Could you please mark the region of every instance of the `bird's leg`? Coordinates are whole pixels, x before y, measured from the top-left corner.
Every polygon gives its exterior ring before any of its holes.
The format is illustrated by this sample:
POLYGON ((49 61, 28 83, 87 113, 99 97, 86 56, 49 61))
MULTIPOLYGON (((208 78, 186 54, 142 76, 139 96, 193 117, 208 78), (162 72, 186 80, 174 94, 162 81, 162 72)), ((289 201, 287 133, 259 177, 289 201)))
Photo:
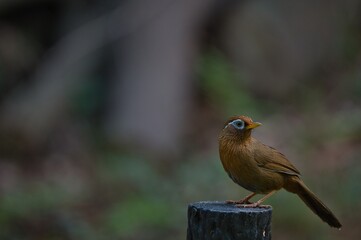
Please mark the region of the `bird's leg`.
POLYGON ((253 193, 249 195, 242 199, 237 201, 231 200, 227 200, 226 203, 229 204, 250 204, 249 200, 257 194, 255 193, 253 193))
POLYGON ((267 205, 262 205, 260 204, 276 192, 276 190, 274 190, 270 192, 262 198, 256 202, 255 203, 247 204, 239 204, 235 205, 238 207, 251 208, 261 207, 262 208, 268 208, 271 206, 267 205))

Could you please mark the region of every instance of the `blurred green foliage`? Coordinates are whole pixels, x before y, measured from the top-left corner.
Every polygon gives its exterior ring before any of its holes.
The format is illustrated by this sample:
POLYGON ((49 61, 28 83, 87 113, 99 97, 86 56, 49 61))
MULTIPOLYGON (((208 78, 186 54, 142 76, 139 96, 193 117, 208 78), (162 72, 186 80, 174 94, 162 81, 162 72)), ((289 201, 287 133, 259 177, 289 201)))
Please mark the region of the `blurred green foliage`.
POLYGON ((119 237, 126 238, 133 235, 133 234, 141 229, 151 229, 161 231, 165 228, 169 228, 170 223, 167 219, 172 210, 170 205, 160 199, 152 199, 146 196, 139 195, 141 196, 129 196, 127 200, 120 202, 109 208, 105 214, 104 225, 105 223, 105 231, 112 233, 119 237))
POLYGON ((217 106, 218 108, 223 110, 225 116, 234 115, 240 113, 246 113, 257 118, 259 112, 267 106, 261 104, 256 98, 252 97, 252 95, 242 83, 245 82, 242 75, 232 69, 232 67, 223 54, 214 47, 201 56, 197 71, 200 79, 200 86, 211 103, 217 106))

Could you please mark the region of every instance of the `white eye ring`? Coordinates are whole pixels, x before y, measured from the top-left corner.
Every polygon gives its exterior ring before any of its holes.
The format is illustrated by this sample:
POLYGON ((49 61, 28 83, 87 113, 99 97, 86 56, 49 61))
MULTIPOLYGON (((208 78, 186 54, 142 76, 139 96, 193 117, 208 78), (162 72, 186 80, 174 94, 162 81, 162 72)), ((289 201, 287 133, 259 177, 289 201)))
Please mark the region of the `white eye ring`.
POLYGON ((245 122, 239 119, 232 121, 230 124, 235 128, 239 130, 240 130, 244 129, 245 125, 245 122))

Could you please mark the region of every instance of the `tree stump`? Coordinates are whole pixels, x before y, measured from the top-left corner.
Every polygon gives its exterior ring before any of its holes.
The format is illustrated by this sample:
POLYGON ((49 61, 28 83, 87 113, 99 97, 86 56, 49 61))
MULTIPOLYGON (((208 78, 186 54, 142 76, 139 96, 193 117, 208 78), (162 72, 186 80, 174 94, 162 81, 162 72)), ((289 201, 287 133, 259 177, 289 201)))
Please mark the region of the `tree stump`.
POLYGON ((232 204, 227 204, 223 202, 201 202, 193 203, 188 206, 188 219, 187 240, 222 240, 220 239, 229 240, 254 240, 258 239, 267 240, 271 240, 271 222, 272 208, 239 208, 232 204))

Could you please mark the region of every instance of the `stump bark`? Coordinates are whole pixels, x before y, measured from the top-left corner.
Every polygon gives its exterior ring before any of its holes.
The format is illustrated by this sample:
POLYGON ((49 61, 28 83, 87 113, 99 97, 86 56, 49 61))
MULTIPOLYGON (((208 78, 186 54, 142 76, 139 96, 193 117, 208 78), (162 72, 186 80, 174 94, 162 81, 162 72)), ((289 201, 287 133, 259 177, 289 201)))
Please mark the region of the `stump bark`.
POLYGON ((252 240, 259 240, 271 240, 271 224, 272 208, 239 208, 232 204, 227 204, 223 202, 196 202, 198 203, 193 203, 188 206, 188 219, 187 240, 252 240))

